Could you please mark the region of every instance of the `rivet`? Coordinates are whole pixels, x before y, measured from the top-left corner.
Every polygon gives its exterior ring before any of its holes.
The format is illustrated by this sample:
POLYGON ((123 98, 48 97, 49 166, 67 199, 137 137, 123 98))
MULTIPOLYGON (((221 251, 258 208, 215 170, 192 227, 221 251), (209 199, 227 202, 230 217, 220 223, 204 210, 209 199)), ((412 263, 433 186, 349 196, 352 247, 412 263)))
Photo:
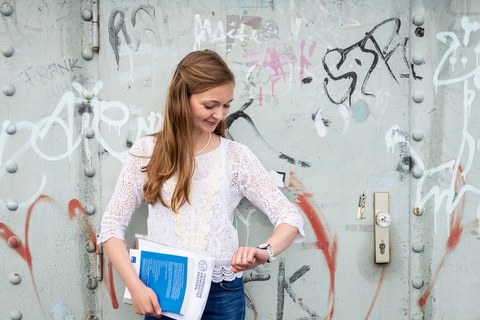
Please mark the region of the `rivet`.
POLYGON ((83 20, 85 21, 89 21, 91 20, 93 16, 92 11, 88 9, 84 9, 83 11, 82 9, 81 15, 83 20))
POLYGON ((420 216, 424 214, 425 210, 424 208, 417 206, 413 209, 413 213, 418 216, 420 216))
POLYGON ((86 60, 88 61, 93 59, 94 55, 94 53, 92 49, 88 48, 87 48, 82 51, 82 57, 86 60))
POLYGON ((91 166, 88 167, 84 169, 84 173, 87 177, 91 178, 91 177, 95 176, 96 172, 95 168, 94 168, 91 166))
POLYGON ((15 273, 9 276, 9 282, 13 284, 13 285, 17 285, 21 283, 21 276, 19 274, 15 273))
POLYGON ((413 17, 412 21, 416 26, 420 26, 424 24, 424 16, 421 14, 417 14, 413 17))
POLYGON ((8 210, 13 211, 17 210, 18 206, 19 206, 17 201, 15 200, 10 200, 6 201, 6 206, 8 210))
POLYGON ((93 128, 91 127, 87 127, 85 130, 84 135, 87 139, 91 139, 94 138, 95 134, 95 132, 93 128))
POLYGON ((6 57, 11 57, 14 53, 14 48, 12 47, 13 46, 7 45, 2 48, 2 54, 6 57))
POLYGON ((423 64, 425 62, 424 57, 423 55, 419 53, 416 53, 412 55, 412 60, 414 64, 419 65, 423 64))
POLYGON ((424 172, 423 171, 423 170, 418 167, 414 167, 412 171, 413 178, 414 177, 418 179, 422 177, 424 172))
POLYGON ((417 92, 415 93, 414 93, 412 97, 414 102, 419 103, 423 102, 424 98, 424 95, 421 93, 417 92))
POLYGON ((20 246, 21 242, 19 238, 15 236, 10 236, 7 241, 8 245, 12 248, 16 248, 20 246))
POLYGON ((424 245, 420 242, 416 241, 418 242, 416 242, 412 245, 412 249, 415 253, 419 253, 423 252, 424 248, 424 245))
POLYGON ((13 84, 8 84, 3 87, 3 93, 7 96, 11 96, 15 94, 15 88, 13 84))
POLYGON ((414 130, 412 133, 412 137, 415 141, 419 141, 423 140, 424 137, 424 133, 422 131, 418 130, 414 130))
POLYGON ((87 90, 83 90, 82 93, 82 97, 87 100, 92 100, 94 96, 93 92, 87 90))
POLYGON ((7 134, 12 135, 16 133, 17 129, 16 125, 12 123, 10 123, 7 127, 5 131, 6 131, 7 134))
POLYGON ((424 281, 420 279, 416 278, 413 280, 412 281, 412 285, 415 289, 419 289, 423 287, 424 283, 424 281))
POLYGON ((98 285, 98 281, 92 277, 88 276, 87 283, 86 282, 86 287, 91 290, 92 290, 96 289, 98 285))
POLYGON ((18 168, 18 165, 14 162, 9 161, 8 163, 7 161, 5 168, 8 173, 13 173, 17 172, 18 168))
POLYGON ((13 12, 13 8, 11 4, 7 3, 3 3, 0 8, 0 11, 2 15, 6 16, 10 16, 13 12))
POLYGON ((95 214, 96 210, 95 206, 91 204, 88 204, 85 206, 85 210, 86 214, 91 215, 95 214))
POLYGON ((90 313, 86 316, 85 320, 99 320, 99 318, 94 314, 90 313))
POLYGON ((15 310, 10 313, 10 319, 13 320, 18 320, 22 319, 22 314, 19 310, 15 310))
POLYGON ((96 248, 93 242, 89 240, 86 245, 86 251, 90 253, 96 252, 95 251, 96 248))

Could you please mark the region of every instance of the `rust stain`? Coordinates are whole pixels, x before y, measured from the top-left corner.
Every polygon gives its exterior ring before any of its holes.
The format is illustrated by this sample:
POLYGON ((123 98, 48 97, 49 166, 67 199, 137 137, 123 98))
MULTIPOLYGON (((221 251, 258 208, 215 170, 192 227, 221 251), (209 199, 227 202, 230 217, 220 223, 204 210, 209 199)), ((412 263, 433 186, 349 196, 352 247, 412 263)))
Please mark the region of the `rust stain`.
POLYGON ((337 240, 335 236, 330 236, 327 231, 324 224, 320 219, 315 209, 315 204, 312 204, 310 200, 311 194, 303 192, 304 187, 292 171, 290 174, 290 182, 289 187, 293 187, 299 192, 295 194, 297 204, 307 217, 317 238, 316 246, 323 252, 329 270, 330 278, 330 285, 328 297, 331 307, 329 317, 329 319, 332 319, 334 314, 335 294, 335 276, 336 268, 337 246, 337 240))

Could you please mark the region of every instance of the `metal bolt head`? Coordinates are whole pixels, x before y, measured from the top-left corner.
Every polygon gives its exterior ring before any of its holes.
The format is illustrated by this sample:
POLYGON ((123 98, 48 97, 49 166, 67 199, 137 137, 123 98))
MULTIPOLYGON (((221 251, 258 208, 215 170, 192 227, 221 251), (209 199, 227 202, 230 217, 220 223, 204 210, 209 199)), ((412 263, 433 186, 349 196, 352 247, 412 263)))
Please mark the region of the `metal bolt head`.
POLYGON ((93 242, 92 241, 88 241, 86 245, 86 250, 88 253, 92 253, 95 252, 96 247, 95 246, 93 242))
POLYGON ((12 135, 16 133, 17 129, 16 125, 12 123, 10 123, 5 130, 7 134, 12 135))
POLYGON ((85 130, 84 135, 87 139, 91 139, 94 138, 95 134, 95 132, 93 128, 91 127, 87 127, 85 130))
POLYGON ((88 204, 85 206, 85 210, 86 214, 91 215, 95 214, 96 210, 95 206, 91 204, 88 204))
POLYGON ((94 53, 92 49, 91 48, 87 48, 82 51, 82 57, 86 60, 88 61, 93 59, 94 55, 94 53))
POLYGON ((423 252, 424 248, 424 245, 421 243, 417 241, 418 242, 416 242, 412 245, 412 249, 415 253, 419 253, 423 252))
POLYGON ((14 85, 12 84, 8 84, 3 87, 3 93, 7 96, 12 96, 14 95, 16 90, 15 89, 14 85))
POLYGON ((87 177, 91 178, 91 177, 95 176, 96 172, 95 168, 91 167, 93 166, 88 166, 90 167, 85 168, 84 173, 87 177))
POLYGON ((424 101, 424 95, 422 93, 418 92, 417 92, 413 94, 412 98, 415 103, 420 103, 424 101))
POLYGON ((412 138, 416 141, 418 142, 419 141, 423 140, 424 137, 424 133, 422 131, 418 130, 414 130, 412 134, 412 138))
POLYGON ((15 200, 10 200, 6 201, 6 206, 8 210, 13 211, 17 210, 19 205, 18 206, 18 202, 15 200))
POLYGON ((425 210, 423 209, 425 208, 419 207, 421 206, 417 206, 413 209, 413 213, 418 216, 424 215, 423 214, 425 210))
POLYGON ((7 161, 5 168, 8 173, 16 173, 18 169, 18 165, 14 162, 9 161, 8 163, 7 161))
POLYGON ((425 19, 423 15, 421 14, 417 14, 413 17, 412 21, 416 26, 420 26, 424 24, 425 19))
POLYGON ((15 273, 9 276, 9 282, 13 284, 14 285, 18 285, 21 281, 21 276, 19 274, 15 273))
POLYGON ((416 53, 412 55, 412 60, 414 64, 419 65, 423 64, 425 61, 423 55, 419 54, 420 53, 416 53))
POLYGON ((82 9, 81 15, 83 20, 85 21, 89 21, 91 20, 93 16, 92 11, 88 9, 84 9, 83 11, 82 9))
POLYGON ((23 315, 22 314, 19 310, 15 310, 10 313, 10 319, 13 320, 21 320, 23 315))
POLYGON ((7 16, 13 15, 12 14, 13 12, 13 8, 11 4, 7 3, 3 3, 0 7, 0 11, 2 15, 7 16))
POLYGON ((418 179, 422 177, 424 172, 423 171, 422 169, 418 167, 414 167, 412 171, 412 175, 416 178, 418 179))
POLYGON ((98 285, 98 281, 92 277, 90 276, 88 276, 87 283, 86 282, 86 287, 91 290, 92 290, 96 289, 98 285))
POLYGON ((412 286, 416 289, 421 289, 423 287, 424 283, 424 281, 418 278, 414 278, 416 279, 412 280, 412 286))
POLYGON ((16 248, 20 246, 21 242, 19 238, 15 236, 10 236, 7 241, 8 245, 12 248, 16 248))
POLYGON ((2 48, 2 54, 6 57, 11 57, 14 53, 14 48, 12 47, 13 46, 7 45, 2 48))

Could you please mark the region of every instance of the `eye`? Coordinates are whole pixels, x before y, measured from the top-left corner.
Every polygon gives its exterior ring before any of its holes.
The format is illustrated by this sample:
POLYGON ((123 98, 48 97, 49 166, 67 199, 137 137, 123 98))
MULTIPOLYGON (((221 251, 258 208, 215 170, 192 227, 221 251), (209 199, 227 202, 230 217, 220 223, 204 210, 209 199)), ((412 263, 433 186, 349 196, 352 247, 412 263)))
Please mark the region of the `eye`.
POLYGON ((226 109, 230 108, 230 104, 226 104, 225 106, 224 104, 224 108, 228 108, 226 109))
POLYGON ((210 110, 214 108, 214 106, 212 105, 204 105, 204 107, 208 110, 210 110))

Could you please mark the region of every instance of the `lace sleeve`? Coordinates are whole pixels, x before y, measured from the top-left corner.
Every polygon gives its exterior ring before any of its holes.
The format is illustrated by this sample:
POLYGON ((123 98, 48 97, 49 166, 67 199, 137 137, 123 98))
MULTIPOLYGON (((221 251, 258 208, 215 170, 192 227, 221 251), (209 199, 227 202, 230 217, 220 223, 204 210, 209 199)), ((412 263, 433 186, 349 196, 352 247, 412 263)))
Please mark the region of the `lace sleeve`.
POLYGON ((129 151, 116 183, 113 194, 105 209, 102 219, 99 237, 99 243, 104 242, 112 237, 125 240, 125 232, 130 222, 134 212, 144 200, 143 193, 143 188, 145 177, 145 173, 141 172, 143 166, 147 164, 150 158, 150 154, 148 150, 148 141, 151 137, 141 139, 135 143, 129 151))
POLYGON ((267 215, 271 222, 276 227, 284 222, 297 228, 299 232, 295 238, 295 242, 302 242, 305 238, 303 226, 303 221, 295 205, 291 203, 279 189, 274 185, 265 169, 258 159, 248 147, 243 146, 244 150, 243 149, 240 161, 240 189, 244 196, 267 215))

